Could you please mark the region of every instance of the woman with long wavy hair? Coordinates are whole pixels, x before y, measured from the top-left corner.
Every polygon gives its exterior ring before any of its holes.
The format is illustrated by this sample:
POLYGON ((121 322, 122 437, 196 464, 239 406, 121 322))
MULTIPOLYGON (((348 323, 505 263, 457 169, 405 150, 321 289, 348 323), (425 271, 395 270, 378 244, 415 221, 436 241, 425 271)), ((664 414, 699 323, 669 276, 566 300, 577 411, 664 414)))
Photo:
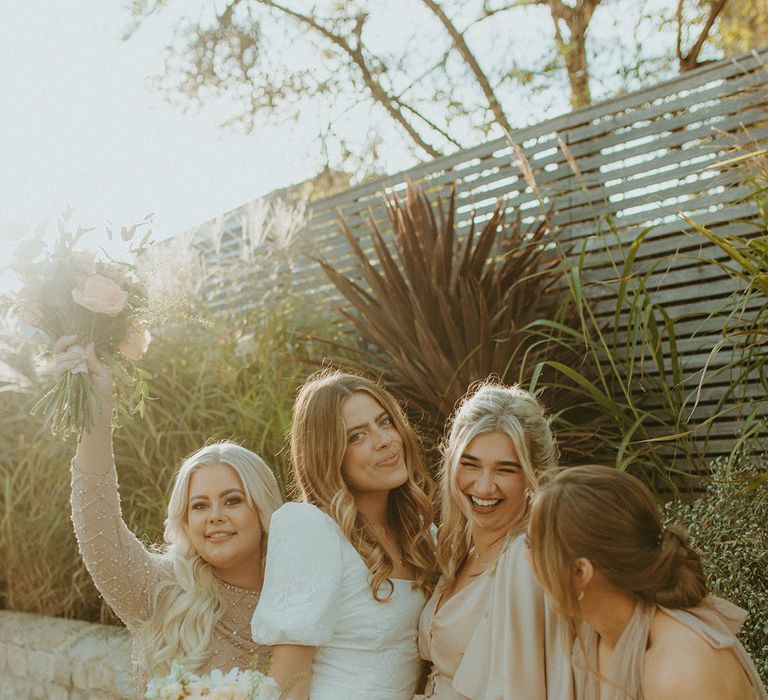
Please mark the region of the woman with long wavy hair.
POLYGON ((419 625, 419 646, 422 657, 432 664, 424 696, 436 700, 568 700, 572 692, 572 679, 559 619, 552 614, 525 558, 524 535, 528 519, 529 496, 543 472, 557 465, 558 452, 543 406, 532 394, 518 387, 485 382, 470 390, 451 420, 443 447, 440 482, 442 520, 436 537, 442 578, 422 613, 419 625))
POLYGON ((325 370, 310 377, 299 392, 292 411, 291 452, 295 480, 303 502, 283 505, 272 518, 263 592, 252 621, 253 640, 273 646, 271 674, 293 700, 411 700, 422 673, 416 643, 417 619, 434 585, 436 567, 432 533, 431 483, 416 436, 395 399, 375 382, 355 375, 325 370))
POLYGON ((709 595, 700 557, 688 544, 687 534, 681 526, 663 526, 655 497, 638 478, 614 468, 595 465, 567 468, 541 487, 534 498, 528 531, 532 567, 557 608, 568 619, 578 700, 768 700, 767 693, 748 654, 735 636, 747 613, 727 601, 709 595))
MULTIPOLYGON (((249 623, 260 594, 270 518, 282 501, 276 479, 261 457, 231 441, 207 445, 186 459, 178 470, 169 501, 165 529, 165 546, 148 549, 135 537, 122 519, 112 444, 112 380, 109 370, 96 358, 92 346, 87 349, 87 369, 98 399, 98 408, 92 428, 82 432, 72 464, 72 517, 81 555, 101 595, 132 633, 134 665, 140 689, 150 676, 165 675, 175 659, 194 672, 205 673, 213 669, 248 668, 258 654, 266 660, 267 650, 250 640, 249 623)), ((58 342, 56 373, 70 371, 82 361, 82 355, 68 351, 75 337, 65 337, 58 342)))

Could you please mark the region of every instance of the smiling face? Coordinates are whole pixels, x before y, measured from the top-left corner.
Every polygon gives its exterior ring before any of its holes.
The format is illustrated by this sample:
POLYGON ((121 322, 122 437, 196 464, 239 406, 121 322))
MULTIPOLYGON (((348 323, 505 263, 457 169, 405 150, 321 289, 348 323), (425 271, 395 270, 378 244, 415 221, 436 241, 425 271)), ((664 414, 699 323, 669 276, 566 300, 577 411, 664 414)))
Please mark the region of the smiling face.
POLYGON ((504 536, 525 511, 527 482, 512 439, 504 432, 489 432, 476 435, 467 445, 461 456, 456 478, 456 485, 473 517, 473 527, 504 536))
POLYGON ((228 571, 241 572, 247 570, 259 571, 261 566, 263 532, 257 510, 249 504, 240 477, 231 466, 224 464, 196 468, 190 475, 186 521, 190 539, 198 554, 215 569, 220 576, 228 571))
POLYGON ((402 439, 391 418, 382 406, 367 392, 358 392, 345 399, 342 405, 342 416, 347 438, 347 446, 343 458, 341 471, 349 490, 354 494, 378 492, 388 492, 404 484, 409 477, 404 458, 402 439))

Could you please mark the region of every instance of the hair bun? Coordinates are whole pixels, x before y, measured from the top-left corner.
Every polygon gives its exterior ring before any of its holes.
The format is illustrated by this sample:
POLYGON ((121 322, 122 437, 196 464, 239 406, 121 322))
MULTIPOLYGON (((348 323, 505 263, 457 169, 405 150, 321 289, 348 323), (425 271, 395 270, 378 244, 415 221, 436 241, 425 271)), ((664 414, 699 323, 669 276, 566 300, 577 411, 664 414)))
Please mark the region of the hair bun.
POLYGON ((678 525, 668 525, 661 531, 659 553, 654 567, 658 573, 657 578, 660 584, 654 593, 655 602, 665 607, 676 608, 696 606, 707 593, 705 578, 699 554, 689 547, 689 535, 686 529, 678 525))
POLYGON ((663 527, 659 537, 659 543, 662 547, 671 546, 677 546, 681 545, 686 548, 689 546, 690 537, 686 529, 680 525, 673 524, 663 527))

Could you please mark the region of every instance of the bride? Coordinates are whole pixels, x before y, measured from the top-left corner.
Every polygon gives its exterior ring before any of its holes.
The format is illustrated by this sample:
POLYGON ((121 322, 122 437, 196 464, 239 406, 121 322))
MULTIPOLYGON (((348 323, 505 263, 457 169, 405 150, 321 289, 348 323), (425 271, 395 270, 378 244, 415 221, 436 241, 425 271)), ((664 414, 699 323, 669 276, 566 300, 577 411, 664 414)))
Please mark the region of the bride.
POLYGON ((294 474, 304 502, 284 504, 272 517, 263 592, 252 621, 253 640, 273 647, 271 674, 293 700, 411 700, 422 675, 416 639, 418 618, 436 580, 435 552, 430 528, 433 518, 429 479, 414 432, 394 398, 375 383, 358 376, 332 371, 323 371, 309 378, 300 390, 292 412, 291 449, 294 474))

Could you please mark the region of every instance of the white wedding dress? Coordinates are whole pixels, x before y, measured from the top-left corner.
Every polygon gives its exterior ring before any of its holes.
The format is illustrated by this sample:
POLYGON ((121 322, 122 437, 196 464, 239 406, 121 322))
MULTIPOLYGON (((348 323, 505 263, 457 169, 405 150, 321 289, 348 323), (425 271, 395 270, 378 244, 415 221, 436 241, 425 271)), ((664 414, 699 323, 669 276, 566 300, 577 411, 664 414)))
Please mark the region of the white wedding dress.
MULTIPOLYGON (((335 521, 313 505, 288 502, 274 513, 270 525, 264 587, 252 620, 252 638, 261 645, 296 644, 316 647, 313 660, 310 700, 412 700, 422 667, 417 646, 417 623, 426 599, 421 591, 413 589, 410 580, 393 579, 394 590, 387 602, 378 602, 373 597, 369 583, 369 572, 359 554, 343 535, 335 521)), ((382 594, 390 589, 385 584, 382 594)))

